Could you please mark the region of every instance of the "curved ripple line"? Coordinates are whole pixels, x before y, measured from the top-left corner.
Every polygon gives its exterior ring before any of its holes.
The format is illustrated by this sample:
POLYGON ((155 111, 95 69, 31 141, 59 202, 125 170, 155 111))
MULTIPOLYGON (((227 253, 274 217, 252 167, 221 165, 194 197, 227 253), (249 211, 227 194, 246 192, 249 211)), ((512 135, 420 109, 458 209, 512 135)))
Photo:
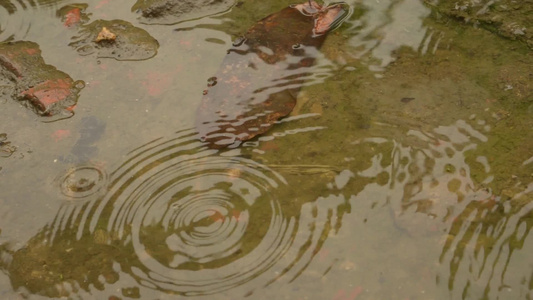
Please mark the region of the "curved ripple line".
POLYGON ((91 165, 82 165, 68 170, 65 175, 58 179, 61 194, 69 198, 80 199, 88 197, 100 191, 104 187, 107 180, 107 174, 99 167, 91 165))
POLYGON ((207 295, 236 287, 256 278, 277 263, 291 245, 296 224, 293 218, 287 219, 284 215, 275 192, 279 187, 287 184, 284 178, 265 166, 246 158, 214 155, 219 151, 209 149, 197 140, 196 132, 186 130, 167 140, 157 139, 130 153, 129 159, 113 173, 108 192, 104 197, 85 208, 78 227, 78 238, 104 228, 112 236, 116 236, 116 241, 129 252, 135 253, 134 261, 120 261, 124 271, 130 273, 141 285, 183 295, 207 295))
MULTIPOLYGON (((491 195, 485 199, 471 201, 459 215, 454 219, 439 259, 444 268, 438 273, 437 282, 449 289, 451 297, 468 294, 475 295, 482 295, 483 298, 494 299, 503 294, 512 295, 507 291, 500 288, 515 280, 519 280, 523 290, 527 290, 532 276, 531 269, 523 266, 531 266, 533 259, 527 253, 533 239, 530 220, 533 212, 533 205, 530 194, 516 197, 510 201, 504 197, 491 195)), ((518 289, 514 293, 518 296, 518 289)))
MULTIPOLYGON (((273 284, 287 284, 298 277, 308 268, 314 268, 312 262, 327 238, 339 227, 344 213, 338 208, 348 203, 342 195, 316 199, 293 198, 294 192, 283 177, 268 167, 249 159, 233 155, 238 151, 220 152, 199 141, 195 130, 184 130, 168 138, 159 138, 130 152, 123 164, 110 174, 105 194, 87 200, 64 203, 54 220, 35 237, 39 245, 46 245, 51 253, 60 253, 67 244, 72 253, 97 250, 109 264, 102 270, 100 264, 89 269, 100 270, 105 277, 114 280, 122 276, 126 281, 107 282, 113 291, 134 279, 144 295, 144 289, 188 296, 212 295, 223 291, 236 295, 250 295, 260 288, 273 284)), ((72 274, 62 270, 66 278, 76 278, 81 289, 92 292, 90 286, 104 287, 98 280, 101 276, 76 273, 87 267, 77 268, 74 262, 72 274)), ((335 262, 320 256, 320 266, 330 265, 335 262)))
POLYGON ((57 0, 41 1, 37 2, 31 1, 26 2, 24 1, 8 1, 0 1, 0 42, 15 39, 19 40, 24 39, 30 30, 33 24, 43 16, 39 14, 39 9, 45 9, 50 10, 57 2, 57 0))

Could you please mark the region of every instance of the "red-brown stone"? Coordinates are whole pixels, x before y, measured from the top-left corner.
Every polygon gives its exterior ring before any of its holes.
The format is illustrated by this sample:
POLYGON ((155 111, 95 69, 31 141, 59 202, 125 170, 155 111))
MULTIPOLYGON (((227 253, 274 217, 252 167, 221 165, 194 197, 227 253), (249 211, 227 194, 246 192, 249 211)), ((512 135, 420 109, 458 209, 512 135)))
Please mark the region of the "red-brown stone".
POLYGON ((10 94, 12 99, 20 102, 31 109, 36 113, 42 116, 50 116, 59 115, 68 116, 73 114, 72 111, 77 102, 79 92, 85 85, 81 82, 76 82, 67 74, 58 70, 54 67, 45 63, 38 45, 32 42, 13 42, 9 43, 0 43, 0 76, 3 80, 0 91, 5 94, 10 94))
POLYGON ((72 95, 71 87, 73 84, 73 80, 69 78, 61 78, 59 79, 47 80, 27 90, 22 92, 21 95, 25 99, 29 100, 34 106, 44 113, 50 110, 53 105, 59 102, 66 100, 68 96, 72 95))

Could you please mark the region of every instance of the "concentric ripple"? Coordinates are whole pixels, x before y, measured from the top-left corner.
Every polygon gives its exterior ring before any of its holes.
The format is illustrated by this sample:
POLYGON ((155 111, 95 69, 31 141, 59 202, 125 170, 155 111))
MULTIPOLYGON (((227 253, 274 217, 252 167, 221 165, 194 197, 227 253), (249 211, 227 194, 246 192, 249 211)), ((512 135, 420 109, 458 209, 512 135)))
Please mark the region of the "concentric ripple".
MULTIPOLYGON (((318 198, 295 194, 289 183, 277 172, 255 161, 241 156, 238 149, 223 151, 214 150, 198 140, 196 131, 186 130, 169 137, 157 139, 131 152, 120 166, 108 176, 103 194, 79 201, 65 203, 51 223, 47 225, 35 240, 41 245, 47 245, 51 257, 63 252, 65 247, 75 256, 92 257, 96 252, 99 256, 93 260, 76 262, 72 266, 65 267, 62 262, 65 258, 58 256, 57 264, 65 278, 77 278, 62 282, 64 288, 50 287, 50 296, 55 297, 73 284, 92 294, 92 284, 99 290, 104 288, 99 278, 105 278, 110 292, 133 285, 145 297, 155 291, 186 296, 199 296, 203 299, 210 299, 211 295, 223 292, 239 298, 245 295, 250 295, 266 286, 288 284, 307 270, 329 236, 339 227, 344 212, 338 209, 348 202, 341 194, 318 198)), ((94 186, 90 180, 80 180, 90 176, 99 177, 95 169, 78 169, 64 176, 64 185, 68 191, 84 193, 86 188, 94 186)), ((320 257, 320 272, 327 272, 334 261, 334 255, 330 258, 320 257)), ((34 259, 21 256, 21 260, 34 259)))
POLYGON ((90 165, 82 166, 74 168, 68 170, 66 174, 59 179, 60 190, 63 195, 72 198, 84 198, 94 194, 101 190, 101 188, 105 185, 107 177, 106 173, 98 167, 90 165))
POLYGON ((123 261, 117 260, 125 271, 146 287, 187 295, 206 295, 229 289, 255 279, 275 264, 289 248, 295 225, 294 219, 284 217, 276 191, 287 184, 282 177, 265 166, 251 160, 236 156, 223 156, 215 150, 209 149, 196 139, 196 133, 187 131, 167 140, 156 140, 134 151, 128 160, 111 175, 112 179, 107 195, 76 212, 75 223, 79 224, 78 238, 103 230, 115 238, 112 242, 135 256, 134 260, 123 261))
POLYGON ((51 11, 50 7, 54 6, 56 1, 40 1, 37 3, 33 1, 16 1, 8 0, 6 1, 0 1, 0 42, 13 39, 16 40, 24 39, 34 23, 41 18, 46 15, 51 11))
POLYGON ((248 279, 248 275, 241 275, 242 268, 250 268, 250 272, 261 272, 275 256, 284 229, 283 218, 278 202, 270 191, 276 188, 282 180, 273 173, 246 159, 217 157, 203 157, 194 161, 186 160, 181 163, 154 170, 154 173, 127 184, 126 193, 120 196, 124 200, 113 212, 112 219, 115 221, 109 231, 126 232, 130 226, 133 246, 143 265, 151 270, 152 274, 143 274, 141 279, 150 281, 166 289, 177 289, 192 293, 203 293, 206 286, 195 287, 201 282, 217 290, 216 285, 232 285, 248 279), (227 275, 220 277, 220 272, 226 266, 230 266, 222 272, 227 275), (233 277, 228 283, 219 282, 233 277), (165 282, 173 282, 172 286, 168 286, 165 282))

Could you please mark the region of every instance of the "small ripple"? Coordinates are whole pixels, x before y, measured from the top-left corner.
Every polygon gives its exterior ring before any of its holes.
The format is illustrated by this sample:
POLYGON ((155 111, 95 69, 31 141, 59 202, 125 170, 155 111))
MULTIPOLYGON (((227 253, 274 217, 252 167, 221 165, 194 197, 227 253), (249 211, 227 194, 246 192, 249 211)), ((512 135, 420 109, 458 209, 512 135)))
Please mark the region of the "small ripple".
POLYGON ((107 180, 107 176, 105 172, 96 166, 86 165, 88 166, 79 166, 68 170, 66 174, 59 179, 59 187, 62 194, 69 198, 77 198, 75 199, 85 198, 96 193, 101 190, 103 186, 105 186, 107 180))

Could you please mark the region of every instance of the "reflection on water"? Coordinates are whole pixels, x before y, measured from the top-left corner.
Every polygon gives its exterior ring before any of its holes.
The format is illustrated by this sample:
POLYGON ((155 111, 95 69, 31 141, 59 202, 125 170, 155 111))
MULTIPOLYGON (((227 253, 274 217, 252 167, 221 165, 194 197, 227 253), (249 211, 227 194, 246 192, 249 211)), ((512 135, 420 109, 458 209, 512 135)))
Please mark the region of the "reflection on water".
MULTIPOLYGON (((428 17, 431 11, 421 1, 417 0, 396 1, 392 0, 378 1, 370 0, 362 1, 347 1, 353 6, 359 8, 362 12, 360 18, 350 21, 351 29, 355 33, 348 41, 349 45, 353 47, 353 51, 349 54, 357 58, 362 60, 363 63, 368 65, 369 69, 376 72, 383 72, 388 65, 395 60, 394 56, 394 52, 402 47, 409 47, 416 51, 420 50, 423 55, 426 51, 429 44, 432 39, 433 34, 427 27, 423 25, 424 19, 428 17)), ((438 44, 438 40, 434 45, 435 48, 438 44)))
POLYGON ((440 260, 444 269, 438 277, 438 283, 449 288, 451 298, 459 298, 463 295, 478 298, 495 299, 499 297, 504 297, 510 299, 524 299, 531 295, 533 276, 530 268, 533 263, 531 252, 533 242, 530 233, 533 222, 533 204, 530 196, 533 191, 533 185, 529 184, 528 188, 511 198, 503 196, 496 196, 488 194, 469 203, 454 220, 449 231, 449 235, 444 244, 440 260))
MULTIPOLYGON (((532 184, 531 109, 528 76, 521 68, 530 61, 530 54, 515 44, 506 44, 481 30, 449 28, 430 20, 431 7, 418 0, 352 0, 353 15, 329 36, 320 51, 315 47, 301 48, 317 63, 312 67, 290 70, 291 58, 271 64, 256 58, 257 65, 266 73, 282 68, 289 71, 273 85, 256 77, 240 81, 258 90, 276 92, 295 85, 304 89, 289 117, 277 121, 272 129, 232 150, 213 150, 199 140, 197 131, 178 129, 191 128, 206 80, 219 67, 230 41, 253 23, 276 10, 269 6, 287 7, 283 0, 270 3, 240 2, 223 15, 167 26, 140 25, 135 14, 125 21, 143 28, 160 44, 157 55, 146 61, 129 62, 73 56, 80 61, 64 64, 67 72, 87 63, 91 79, 76 116, 61 123, 33 126, 30 119, 17 123, 18 115, 10 113, 0 136, 1 267, 9 281, 0 292, 17 297, 65 297, 85 299, 173 299, 193 296, 197 299, 344 299, 526 299, 533 297, 532 184), (147 100, 137 95, 140 75, 143 71, 158 72, 145 88, 178 87, 147 100), (176 93, 191 85, 195 95, 176 93), (149 114, 151 110, 168 111, 168 115, 149 114), (20 149, 33 149, 19 159, 20 149), (507 71, 491 70, 508 63, 507 71), (473 46, 463 41, 479 39, 473 46), (55 193, 46 193, 50 185, 55 193)), ((15 19, 19 12, 31 13, 28 5, 0 1, 0 40, 19 39, 34 27, 28 18, 15 19)), ((97 19, 118 19, 104 1, 80 6, 97 19)), ((220 79, 210 78, 207 84, 219 86, 220 79)), ((64 41, 67 53, 70 28, 64 41)))
MULTIPOLYGON (((14 287, 50 297, 65 296, 75 293, 84 297, 115 295, 113 289, 129 297, 146 297, 156 292, 194 296, 228 293, 234 297, 254 294, 271 285, 283 288, 303 275, 335 280, 331 270, 341 269, 358 279, 362 274, 356 267, 367 253, 359 246, 353 254, 332 246, 341 241, 348 248, 358 244, 358 236, 350 226, 363 214, 370 215, 377 210, 390 210, 395 230, 412 238, 436 237, 441 242, 440 265, 433 278, 454 298, 463 295, 494 298, 506 291, 510 295, 527 295, 531 273, 517 264, 529 260, 531 216, 531 184, 517 190, 511 197, 494 195, 484 186, 492 182, 491 167, 486 157, 476 154, 477 147, 489 141, 490 128, 485 123, 459 120, 453 124, 439 126, 430 131, 412 129, 403 134, 389 124, 378 124, 374 137, 366 137, 352 142, 350 152, 360 157, 345 157, 346 167, 319 165, 265 165, 244 157, 241 150, 219 152, 198 141, 194 131, 181 131, 170 137, 157 139, 132 151, 118 168, 110 174, 106 195, 82 201, 90 181, 79 182, 77 174, 91 172, 96 169, 80 168, 66 175, 66 181, 81 186, 70 190, 74 202, 64 203, 54 220, 29 241, 27 246, 17 250, 4 246, 4 266, 9 272, 14 287), (523 287, 519 290, 512 290, 518 283, 523 287)), ((256 145, 249 143, 244 147, 258 147, 273 140, 266 137, 256 145)), ((359 285, 350 294, 359 294, 363 291, 359 285)))
MULTIPOLYGON (((372 166, 356 175, 375 179, 381 185, 388 186, 388 191, 374 198, 373 206, 390 206, 396 227, 413 237, 441 236, 442 251, 439 260, 440 266, 435 278, 438 285, 443 288, 443 295, 449 294, 452 299, 496 299, 502 296, 509 299, 520 299, 531 293, 531 247, 532 205, 531 200, 532 184, 516 182, 513 192, 505 191, 500 195, 494 195, 489 187, 494 178, 488 158, 475 153, 480 144, 489 142, 487 135, 491 130, 484 120, 468 121, 459 120, 454 125, 440 126, 429 132, 410 129, 402 142, 379 137, 365 138, 354 143, 358 147, 370 146, 387 150, 371 157, 372 166)), ((372 184, 364 188, 372 190, 372 184)))
POLYGON ((410 130, 406 135, 415 137, 427 146, 421 149, 412 149, 412 146, 398 146, 393 158, 397 165, 391 172, 392 182, 394 189, 393 195, 402 196, 398 200, 396 210, 397 217, 399 222, 405 221, 409 222, 413 221, 412 216, 422 212, 427 218, 434 219, 439 223, 445 224, 452 218, 463 201, 466 195, 476 194, 478 189, 471 176, 470 166, 467 161, 467 157, 471 151, 476 149, 478 143, 487 141, 487 137, 464 121, 460 120, 451 126, 440 126, 429 133, 422 132, 417 130, 410 130), (411 212, 404 219, 402 215, 407 211, 411 212), (401 160, 410 162, 403 166, 401 160))

